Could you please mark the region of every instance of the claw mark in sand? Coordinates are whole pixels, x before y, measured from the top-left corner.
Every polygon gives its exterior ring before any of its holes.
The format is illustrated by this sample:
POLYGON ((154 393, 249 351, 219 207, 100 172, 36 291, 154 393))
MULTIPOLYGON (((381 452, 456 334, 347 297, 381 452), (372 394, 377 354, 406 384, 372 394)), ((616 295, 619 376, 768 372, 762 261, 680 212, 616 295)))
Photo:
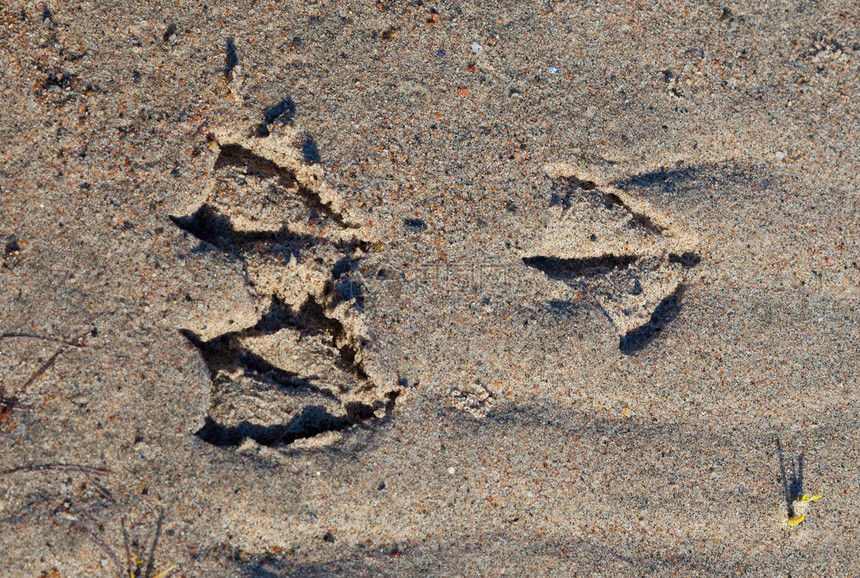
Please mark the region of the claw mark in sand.
MULTIPOLYGON (((206 422, 197 436, 217 446, 238 446, 249 438, 263 445, 282 445, 382 419, 391 412, 402 387, 379 378, 365 354, 370 339, 364 322, 362 288, 353 275, 369 245, 358 219, 324 180, 322 168, 300 148, 307 137, 292 127, 278 125, 264 137, 243 137, 220 130, 213 135, 220 152, 213 166, 213 177, 203 203, 189 215, 170 217, 177 226, 201 241, 203 247, 220 250, 241 263, 247 284, 256 296, 259 311, 266 311, 254 325, 205 339, 188 329, 181 331, 199 350, 212 378, 212 402, 206 422)), ((331 441, 332 434, 317 439, 331 441)))
POLYGON ((551 279, 560 281, 595 298, 614 325, 620 339, 619 348, 624 354, 634 353, 649 343, 658 332, 678 314, 687 270, 697 265, 700 259, 696 251, 697 237, 685 231, 647 203, 609 185, 599 184, 567 165, 551 165, 545 169, 554 182, 550 203, 554 216, 541 243, 523 257, 524 263, 541 271, 551 279))

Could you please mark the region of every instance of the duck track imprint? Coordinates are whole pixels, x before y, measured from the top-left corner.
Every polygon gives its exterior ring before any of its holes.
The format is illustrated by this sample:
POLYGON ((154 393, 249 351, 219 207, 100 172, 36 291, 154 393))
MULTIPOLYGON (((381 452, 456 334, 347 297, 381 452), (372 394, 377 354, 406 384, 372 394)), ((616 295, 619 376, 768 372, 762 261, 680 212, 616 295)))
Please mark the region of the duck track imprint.
POLYGON ((575 290, 593 296, 614 326, 619 338, 619 348, 622 353, 633 354, 645 347, 666 325, 678 316, 688 271, 699 263, 698 238, 646 202, 610 185, 596 182, 570 165, 556 164, 544 168, 554 183, 549 205, 553 216, 541 242, 522 257, 525 265, 538 269, 551 280, 560 281, 575 290))
POLYGON ((241 263, 245 278, 260 311, 267 310, 254 325, 205 339, 187 329, 180 330, 200 352, 212 379, 212 401, 204 426, 196 433, 201 439, 218 446, 237 446, 251 440, 265 446, 283 446, 303 439, 308 446, 338 439, 332 432, 380 421, 390 414, 403 387, 379 378, 367 362, 366 349, 369 339, 363 316, 362 288, 351 276, 369 246, 360 221, 325 181, 321 165, 311 163, 297 145, 303 135, 289 125, 272 126, 266 137, 242 137, 225 130, 214 132, 214 143, 219 151, 204 202, 192 214, 170 217, 177 226, 200 240, 202 250, 220 250, 241 263))

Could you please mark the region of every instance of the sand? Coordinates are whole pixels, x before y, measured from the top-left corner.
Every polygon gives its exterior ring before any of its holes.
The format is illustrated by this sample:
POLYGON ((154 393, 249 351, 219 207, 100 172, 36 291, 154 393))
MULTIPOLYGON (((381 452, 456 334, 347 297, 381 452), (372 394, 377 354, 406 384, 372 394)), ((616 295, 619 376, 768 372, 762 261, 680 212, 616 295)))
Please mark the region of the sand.
POLYGON ((260 2, 182 2, 5 4, 0 10, 3 70, 0 89, 0 411, 0 574, 7 576, 282 576, 860 575, 858 544, 858 305, 860 10, 855 2, 618 3, 260 2))

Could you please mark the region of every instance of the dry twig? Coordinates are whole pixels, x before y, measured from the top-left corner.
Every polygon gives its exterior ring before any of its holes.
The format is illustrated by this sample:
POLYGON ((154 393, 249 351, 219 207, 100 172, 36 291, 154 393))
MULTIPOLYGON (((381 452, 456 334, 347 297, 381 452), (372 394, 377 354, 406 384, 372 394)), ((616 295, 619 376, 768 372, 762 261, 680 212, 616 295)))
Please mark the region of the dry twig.
POLYGON ((89 466, 70 464, 33 464, 17 467, 4 471, 0 471, 0 475, 7 475, 24 472, 30 472, 56 470, 63 471, 72 471, 102 476, 108 475, 112 472, 106 469, 89 466))

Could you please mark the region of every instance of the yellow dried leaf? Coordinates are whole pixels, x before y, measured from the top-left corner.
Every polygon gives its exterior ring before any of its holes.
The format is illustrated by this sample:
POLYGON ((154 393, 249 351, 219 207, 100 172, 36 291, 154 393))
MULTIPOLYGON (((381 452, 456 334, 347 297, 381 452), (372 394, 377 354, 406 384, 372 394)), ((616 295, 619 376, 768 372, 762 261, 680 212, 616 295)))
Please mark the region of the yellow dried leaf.
POLYGON ((802 514, 802 515, 791 518, 787 520, 787 525, 790 527, 794 526, 802 522, 805 518, 805 514, 802 514))
POLYGON ((152 578, 166 578, 167 575, 177 566, 173 565, 172 565, 166 569, 155 576, 152 578))

